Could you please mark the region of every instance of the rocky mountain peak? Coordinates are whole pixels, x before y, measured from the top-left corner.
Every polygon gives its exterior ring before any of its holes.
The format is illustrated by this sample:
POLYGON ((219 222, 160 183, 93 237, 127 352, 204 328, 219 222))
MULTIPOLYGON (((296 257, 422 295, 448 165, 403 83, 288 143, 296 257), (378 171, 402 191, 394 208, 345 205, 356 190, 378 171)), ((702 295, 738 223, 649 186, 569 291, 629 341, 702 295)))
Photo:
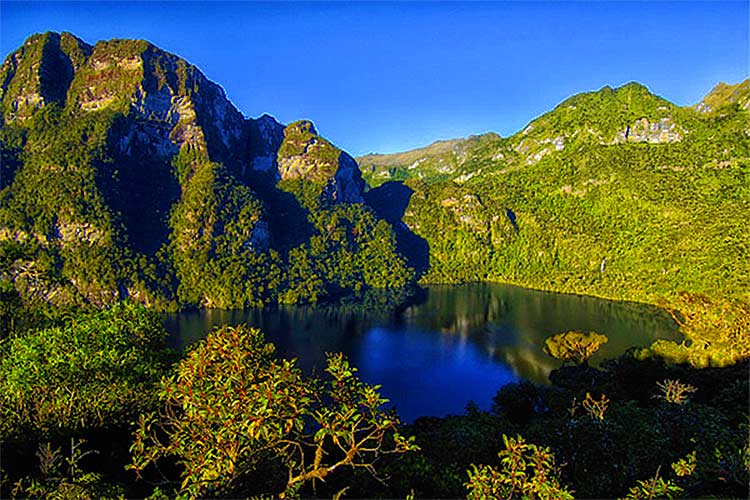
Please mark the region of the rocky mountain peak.
POLYGON ((525 157, 525 164, 534 164, 550 153, 563 150, 571 144, 594 144, 607 145, 631 142, 665 143, 681 141, 689 130, 678 121, 678 108, 668 101, 654 94, 645 86, 636 82, 630 82, 616 88, 606 86, 596 91, 578 94, 565 100, 553 110, 532 121, 527 127, 512 138, 514 151, 525 157))
POLYGON ((120 141, 122 152, 128 154, 138 149, 143 155, 166 157, 174 154, 184 145, 193 150, 201 152, 212 160, 231 163, 240 161, 241 142, 245 131, 245 118, 226 98, 223 89, 206 78, 197 68, 178 56, 162 50, 145 40, 102 40, 92 47, 69 33, 45 33, 31 36, 22 47, 6 58, 0 71, 0 100, 2 104, 4 122, 24 121, 37 110, 49 104, 57 104, 69 112, 99 112, 120 113, 128 118, 128 127, 120 141))
POLYGON ((345 177, 355 183, 355 188, 346 187, 347 196, 332 195, 338 199, 361 201, 361 180, 354 160, 320 136, 310 120, 300 120, 285 127, 267 113, 256 119, 246 119, 226 97, 223 89, 206 78, 201 71, 181 57, 163 50, 145 40, 115 39, 97 42, 93 47, 70 34, 45 33, 31 36, 22 47, 6 59, 0 74, 4 122, 22 121, 47 104, 56 103, 70 113, 109 113, 122 115, 124 119, 118 127, 116 146, 123 157, 158 158, 168 160, 185 147, 193 155, 224 164, 245 180, 254 172, 272 172, 276 179, 302 178, 321 184, 339 184, 345 177))
POLYGON ((108 110, 122 112, 130 118, 131 126, 128 135, 152 154, 161 156, 173 154, 184 145, 193 150, 204 152, 212 160, 225 162, 234 160, 243 135, 245 118, 227 99, 222 88, 210 81, 195 67, 180 57, 160 49, 149 42, 141 40, 111 40, 97 43, 82 69, 76 74, 69 92, 70 104, 85 112, 108 110))
POLYGON ((278 171, 281 179, 303 179, 326 186, 324 194, 335 200, 349 202, 361 202, 364 185, 357 163, 352 157, 318 135, 314 125, 309 120, 301 120, 288 125, 284 131, 284 138, 277 155, 278 171))
POLYGON ((318 135, 314 125, 311 121, 307 120, 300 120, 290 124, 286 128, 285 135, 294 135, 305 134, 318 135))

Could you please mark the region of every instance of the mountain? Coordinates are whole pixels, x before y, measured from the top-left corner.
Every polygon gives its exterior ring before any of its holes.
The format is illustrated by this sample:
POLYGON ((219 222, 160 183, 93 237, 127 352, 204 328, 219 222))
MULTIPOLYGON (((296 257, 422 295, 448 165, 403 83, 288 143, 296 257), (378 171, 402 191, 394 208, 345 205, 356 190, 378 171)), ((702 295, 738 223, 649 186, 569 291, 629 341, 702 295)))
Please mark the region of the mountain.
POLYGON ((505 142, 498 134, 491 132, 486 134, 470 136, 469 138, 438 141, 426 147, 405 152, 387 155, 381 154, 372 154, 356 158, 365 177, 371 185, 377 185, 388 180, 404 180, 413 176, 430 180, 444 180, 450 178, 456 179, 457 175, 467 170, 467 176, 475 175, 477 169, 481 168, 480 163, 487 157, 486 152, 500 147, 505 142))
POLYGON ((750 216, 750 133, 748 81, 735 85, 720 84, 695 107, 678 107, 637 83, 574 95, 509 138, 490 133, 448 141, 396 155, 369 155, 356 160, 319 134, 310 120, 283 125, 269 115, 247 119, 226 97, 224 91, 185 60, 142 40, 109 40, 90 45, 66 32, 32 35, 0 68, 0 297, 0 325, 25 311, 56 311, 71 307, 97 307, 126 298, 157 308, 204 307, 238 308, 277 302, 313 302, 351 295, 383 297, 378 290, 402 293, 418 278, 424 283, 450 283, 483 280, 508 282, 536 288, 650 302, 672 302, 680 291, 749 300, 750 264, 746 222, 750 216))
POLYGON ((402 210, 404 227, 429 246, 429 269, 421 282, 501 281, 537 288, 649 302, 671 303, 680 291, 743 299, 750 299, 750 250, 746 222, 750 215, 750 120, 748 114, 748 81, 733 86, 720 84, 695 107, 678 107, 636 83, 575 95, 507 139, 491 134, 435 143, 428 147, 392 155, 369 155, 358 159, 371 188, 366 197, 376 206, 398 187, 410 191, 402 210))
POLYGON ((274 301, 311 301, 374 288, 403 288, 412 278, 404 260, 396 251, 393 230, 363 203, 364 184, 355 160, 318 134, 311 122, 302 120, 285 126, 268 115, 246 119, 226 97, 222 88, 209 80, 192 64, 143 40, 108 40, 89 45, 70 33, 47 33, 32 36, 5 60, 0 70, 2 168, 0 172, 0 283, 4 291, 30 306, 98 306, 127 297, 163 309, 183 306, 240 307, 274 301), (381 263, 386 269, 364 268, 367 261, 381 263))
MULTIPOLYGON (((496 170, 497 165, 512 167, 535 164, 551 153, 584 146, 632 143, 664 144, 681 142, 688 128, 700 127, 692 110, 679 108, 668 101, 652 94, 645 86, 632 82, 616 89, 605 87, 595 92, 578 94, 564 101, 553 110, 532 121, 521 131, 506 139, 492 133, 438 142, 424 148, 389 155, 371 154, 357 158, 365 176, 373 186, 388 180, 400 180, 415 177, 429 181, 450 179, 461 182, 481 173, 482 169, 496 170)), ((742 84, 747 87, 746 82, 732 87, 740 97, 742 84)), ((705 98, 713 103, 715 90, 705 98)))

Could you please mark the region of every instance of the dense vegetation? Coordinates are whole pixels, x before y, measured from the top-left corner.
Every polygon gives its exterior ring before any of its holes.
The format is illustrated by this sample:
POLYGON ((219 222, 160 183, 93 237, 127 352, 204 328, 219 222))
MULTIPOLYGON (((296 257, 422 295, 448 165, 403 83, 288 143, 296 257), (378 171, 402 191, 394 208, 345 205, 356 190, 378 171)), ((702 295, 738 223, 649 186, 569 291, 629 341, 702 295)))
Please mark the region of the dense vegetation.
MULTIPOLYGON (((635 83, 573 96, 508 139, 491 133, 395 155, 375 155, 362 158, 362 168, 374 188, 365 196, 355 162, 303 120, 284 127, 269 117, 247 121, 194 66, 143 41, 116 40, 89 46, 70 34, 36 35, 3 63, 2 184, 0 194, 0 279, 4 295, 30 311, 105 305, 126 297, 161 310, 194 306, 236 308, 279 302, 316 302, 377 289, 404 289, 420 276, 422 283, 502 281, 543 289, 675 305, 680 291, 747 303, 750 271, 744 221, 750 214, 750 142, 748 124, 749 84, 719 85, 696 108, 679 108, 635 83), (403 180, 410 194, 402 214, 386 213, 376 195, 388 179, 403 180), (412 257, 425 252, 423 264, 412 257)), ((19 322, 11 311, 0 311, 5 329, 19 322)))
POLYGON ((413 273, 396 249, 393 230, 361 202, 362 183, 354 161, 316 133, 311 123, 302 121, 285 128, 268 117, 261 124, 242 118, 216 87, 185 61, 141 41, 115 40, 90 46, 70 35, 49 33, 32 37, 3 63, 1 150, 3 167, 0 191, 0 290, 15 307, 0 310, 3 333, 34 324, 33 315, 58 315, 65 310, 102 307, 125 297, 159 310, 193 307, 240 308, 278 302, 316 302, 377 289, 401 290, 413 283, 413 273), (249 166, 263 159, 270 169, 247 172, 249 166))
POLYGON ((170 361, 170 354, 166 347, 166 335, 157 316, 145 313, 140 307, 127 303, 120 303, 108 310, 68 321, 61 327, 53 327, 32 332, 24 336, 9 338, 3 342, 0 360, 0 439, 4 440, 32 436, 53 436, 73 434, 81 429, 126 424, 142 410, 150 406, 154 387, 170 361))
MULTIPOLYGON (((639 359, 630 353, 593 369, 584 363, 552 371, 551 385, 513 384, 500 388, 488 413, 469 403, 466 414, 442 418, 424 417, 404 426, 393 411, 384 411, 378 388, 359 381, 356 370, 341 355, 332 354, 320 375, 304 375, 294 361, 276 357, 274 345, 266 343, 261 332, 243 326, 218 328, 180 357, 164 347, 165 333, 155 313, 133 303, 121 303, 107 310, 66 320, 64 324, 2 341, 0 371, 3 455, 1 495, 14 497, 189 496, 227 497, 273 495, 329 498, 334 494, 352 498, 563 498, 746 497, 750 470, 747 411, 749 392, 746 361, 722 369, 668 364, 661 358, 639 359)), ((570 332, 565 341, 569 351, 592 353, 592 341, 603 342, 601 336, 570 332)))
POLYGON ((529 287, 656 303, 676 304, 678 291, 749 301, 750 258, 745 220, 750 216, 750 133, 748 115, 750 83, 733 86, 720 86, 707 98, 711 111, 677 107, 636 84, 574 96, 512 137, 480 136, 398 155, 366 157, 362 161, 383 164, 372 173, 365 162, 363 168, 374 186, 388 179, 403 179, 413 193, 403 219, 415 234, 428 241, 431 267, 421 280, 426 283, 486 280, 514 283, 529 287))

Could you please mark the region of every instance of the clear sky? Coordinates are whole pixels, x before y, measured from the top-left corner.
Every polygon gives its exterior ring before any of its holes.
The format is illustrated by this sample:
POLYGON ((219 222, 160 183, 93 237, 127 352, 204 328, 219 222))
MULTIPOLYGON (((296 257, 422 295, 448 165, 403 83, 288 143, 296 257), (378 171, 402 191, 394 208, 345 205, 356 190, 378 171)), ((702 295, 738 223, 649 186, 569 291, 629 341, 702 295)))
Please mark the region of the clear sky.
POLYGON ((350 153, 393 152, 422 146, 439 139, 460 137, 493 130, 507 137, 572 94, 638 80, 652 91, 680 105, 694 104, 719 81, 739 82, 748 76, 750 14, 747 2, 661 2, 355 3, 195 3, 175 2, 25 3, 0 0, 0 47, 4 58, 34 32, 70 31, 89 43, 111 38, 142 38, 185 58, 226 89, 227 95, 247 117, 268 112, 284 123, 307 117, 315 122, 319 132, 350 153))

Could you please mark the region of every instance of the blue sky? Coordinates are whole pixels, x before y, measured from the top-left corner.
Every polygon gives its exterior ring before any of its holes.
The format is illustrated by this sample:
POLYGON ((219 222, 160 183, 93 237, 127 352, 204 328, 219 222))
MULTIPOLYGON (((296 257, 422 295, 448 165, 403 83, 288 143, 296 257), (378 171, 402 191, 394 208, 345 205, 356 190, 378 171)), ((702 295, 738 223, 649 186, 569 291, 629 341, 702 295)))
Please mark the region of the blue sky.
POLYGON ((354 3, 222 3, 12 2, 1 0, 0 5, 0 47, 4 58, 34 32, 70 31, 90 43, 109 38, 143 38, 184 57, 225 88, 228 96, 247 117, 269 112, 284 123, 303 118, 313 119, 319 132, 353 154, 400 151, 445 139, 493 130, 507 137, 572 94, 638 80, 654 92, 680 105, 694 104, 719 81, 738 82, 748 77, 750 11, 747 2, 662 2, 354 3))

